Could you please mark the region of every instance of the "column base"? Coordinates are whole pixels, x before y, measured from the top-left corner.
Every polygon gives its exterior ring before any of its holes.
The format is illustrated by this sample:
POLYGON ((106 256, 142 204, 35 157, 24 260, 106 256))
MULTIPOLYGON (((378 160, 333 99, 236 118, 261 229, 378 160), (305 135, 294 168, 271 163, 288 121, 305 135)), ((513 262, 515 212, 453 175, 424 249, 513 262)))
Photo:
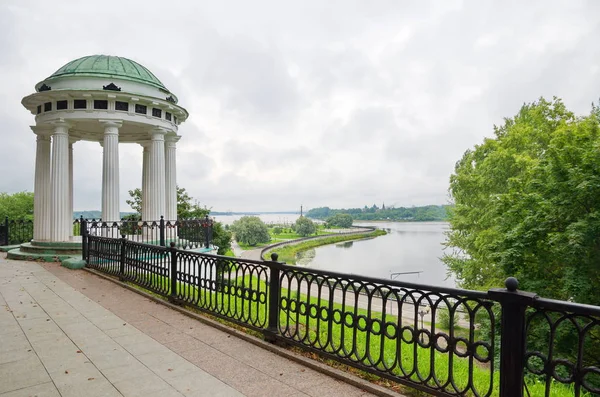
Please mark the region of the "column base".
POLYGON ((35 261, 58 262, 71 258, 81 258, 82 248, 81 243, 73 242, 47 242, 33 241, 29 243, 24 243, 8 252, 6 259, 35 261))

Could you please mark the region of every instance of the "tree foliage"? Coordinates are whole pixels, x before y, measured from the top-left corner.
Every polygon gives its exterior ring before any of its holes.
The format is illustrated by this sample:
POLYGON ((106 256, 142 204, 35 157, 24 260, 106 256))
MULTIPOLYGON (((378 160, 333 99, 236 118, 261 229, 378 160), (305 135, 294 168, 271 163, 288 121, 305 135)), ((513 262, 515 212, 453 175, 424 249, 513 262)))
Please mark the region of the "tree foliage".
POLYGON ((305 215, 310 218, 324 220, 337 214, 349 214, 355 220, 362 220, 366 221, 377 220, 404 221, 442 221, 447 219, 447 213, 450 206, 444 205, 432 205, 416 207, 402 207, 396 208, 383 206, 380 208, 374 204, 370 207, 366 206, 362 208, 332 209, 328 207, 321 207, 310 209, 305 215))
POLYGON ((450 191, 455 203, 450 218, 450 228, 447 245, 456 248, 454 252, 445 256, 444 261, 464 287, 483 289, 493 286, 501 286, 506 276, 516 276, 520 282, 520 288, 553 298, 600 305, 600 273, 597 268, 600 261, 600 112, 594 105, 589 116, 577 117, 558 99, 548 101, 543 98, 536 102, 524 105, 516 116, 505 120, 504 124, 494 130, 495 136, 465 153, 457 163, 450 181, 450 191))
MULTIPOLYGON (((210 213, 210 209, 201 206, 189 195, 185 189, 177 186, 177 216, 179 220, 186 219, 198 219, 206 217, 210 213)), ((215 222, 213 226, 213 244, 219 247, 217 253, 221 256, 231 249, 231 232, 224 227, 220 222, 215 222)), ((141 219, 142 194, 140 187, 133 190, 129 190, 130 199, 126 201, 137 214, 126 215, 125 219, 130 220, 137 220, 141 219)))
MULTIPOLYGON (((181 188, 177 185, 177 215, 178 219, 196 219, 203 218, 210 213, 210 209, 204 207, 200 207, 198 203, 193 201, 193 199, 187 192, 185 188, 181 188)), ((127 191, 131 198, 125 202, 139 215, 141 215, 142 203, 142 190, 139 188, 127 191)))
POLYGON ((218 247, 217 255, 223 255, 231 249, 231 242, 232 234, 229 230, 225 228, 221 222, 215 222, 213 225, 213 244, 218 247))
POLYGON ((0 223, 4 222, 5 217, 14 220, 33 220, 34 194, 30 192, 18 192, 12 194, 4 193, 0 193, 0 223))
POLYGON ((243 216, 238 220, 234 221, 231 227, 237 241, 241 243, 251 245, 249 246, 254 246, 260 243, 265 243, 271 240, 266 224, 257 216, 243 216))
POLYGON ((328 225, 336 227, 348 228, 352 226, 353 220, 352 215, 349 214, 337 213, 329 218, 328 217, 326 221, 328 225))
POLYGON ((294 228, 295 232, 301 236, 305 237, 315 233, 316 231, 316 224, 306 217, 302 216, 295 221, 294 228))

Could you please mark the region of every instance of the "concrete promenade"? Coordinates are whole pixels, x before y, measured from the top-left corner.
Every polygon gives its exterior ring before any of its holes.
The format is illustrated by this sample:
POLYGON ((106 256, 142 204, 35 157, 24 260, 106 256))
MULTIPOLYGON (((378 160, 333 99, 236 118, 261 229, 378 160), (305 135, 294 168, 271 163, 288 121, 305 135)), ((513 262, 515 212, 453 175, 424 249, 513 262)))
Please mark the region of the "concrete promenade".
POLYGON ((350 385, 191 318, 113 283, 82 270, 76 271, 61 268, 57 263, 39 263, 7 260, 0 253, 0 397, 33 396, 252 396, 362 396, 373 395, 363 389, 369 389, 383 395, 395 394, 348 375, 349 379, 364 388, 350 385))

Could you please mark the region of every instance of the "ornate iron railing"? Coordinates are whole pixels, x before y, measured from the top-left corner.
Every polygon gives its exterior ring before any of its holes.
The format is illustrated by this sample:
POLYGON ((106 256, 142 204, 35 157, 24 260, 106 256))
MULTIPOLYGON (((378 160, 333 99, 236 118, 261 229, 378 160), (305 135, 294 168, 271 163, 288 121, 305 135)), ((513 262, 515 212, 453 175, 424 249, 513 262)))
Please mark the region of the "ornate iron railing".
POLYGON ((598 365, 600 354, 600 308, 538 298, 535 294, 519 291, 516 279, 508 278, 505 288, 485 292, 428 286, 289 266, 279 262, 275 253, 270 261, 253 261, 181 250, 174 243, 168 248, 130 241, 90 235, 84 238, 84 254, 90 267, 143 287, 166 297, 173 302, 190 306, 263 333, 266 340, 287 343, 436 396, 484 396, 519 397, 525 395, 553 396, 559 383, 569 385, 573 396, 600 396, 600 372, 598 365))
POLYGON ((425 286, 316 270, 307 271, 296 267, 284 266, 281 270, 280 280, 281 292, 280 304, 281 308, 280 335, 293 343, 356 367, 422 390, 447 395, 461 395, 490 396, 493 390, 494 356, 496 352, 493 338, 495 318, 492 309, 495 303, 487 298, 487 293, 425 286), (481 367, 480 376, 475 380, 472 371, 463 371, 476 365, 481 367), (476 322, 489 324, 486 331, 476 329, 476 322), (453 374, 459 368, 465 376, 458 378, 453 374))
POLYGON ((120 264, 122 267, 119 275, 123 281, 128 281, 158 294, 167 295, 170 291, 170 266, 170 257, 168 248, 154 245, 145 244, 124 240, 121 246, 121 257, 120 264))
POLYGON ((33 238, 33 221, 24 219, 10 219, 6 216, 1 224, 0 222, 0 246, 15 245, 31 241, 33 238))
POLYGON ((173 242, 177 248, 186 249, 210 248, 212 241, 212 232, 213 220, 207 217, 200 219, 188 219, 171 221, 162 219, 155 221, 142 221, 125 219, 113 222, 105 222, 101 220, 75 219, 73 223, 73 232, 75 236, 83 236, 83 232, 90 235, 111 238, 120 238, 124 236, 131 241, 167 247, 173 242))
POLYGON ((175 259, 177 288, 173 299, 179 302, 191 305, 221 317, 255 329, 264 329, 267 325, 267 304, 269 276, 269 268, 262 261, 242 260, 229 257, 203 254, 187 251, 173 251, 175 259))
POLYGON ((600 307, 585 305, 580 305, 567 302, 537 298, 526 311, 527 342, 525 357, 525 367, 526 373, 537 375, 544 385, 545 396, 552 396, 555 392, 554 388, 560 383, 572 385, 575 397, 585 394, 596 396, 600 395, 600 307))

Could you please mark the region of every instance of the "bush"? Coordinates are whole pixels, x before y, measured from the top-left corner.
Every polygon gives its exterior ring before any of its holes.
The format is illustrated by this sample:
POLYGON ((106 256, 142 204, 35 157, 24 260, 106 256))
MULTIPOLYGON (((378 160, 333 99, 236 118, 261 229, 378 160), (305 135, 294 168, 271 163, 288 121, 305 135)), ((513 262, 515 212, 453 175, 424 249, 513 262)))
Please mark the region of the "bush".
POLYGON ((308 236, 315 233, 316 231, 316 227, 314 223, 309 219, 305 217, 301 216, 303 217, 298 218, 295 223, 294 226, 296 233, 304 237, 308 236))
POLYGON ((233 222, 231 228, 238 242, 252 246, 254 246, 260 243, 265 243, 271 240, 266 224, 256 216, 245 216, 233 222))
POLYGON ((333 226, 337 227, 348 228, 352 226, 353 220, 352 216, 349 214, 342 214, 340 213, 328 218, 326 222, 327 222, 328 226, 333 226))
POLYGON ((450 331, 451 325, 455 328, 457 327, 459 319, 459 314, 455 311, 452 320, 451 318, 449 310, 445 308, 437 308, 437 319, 436 323, 438 326, 450 331))

